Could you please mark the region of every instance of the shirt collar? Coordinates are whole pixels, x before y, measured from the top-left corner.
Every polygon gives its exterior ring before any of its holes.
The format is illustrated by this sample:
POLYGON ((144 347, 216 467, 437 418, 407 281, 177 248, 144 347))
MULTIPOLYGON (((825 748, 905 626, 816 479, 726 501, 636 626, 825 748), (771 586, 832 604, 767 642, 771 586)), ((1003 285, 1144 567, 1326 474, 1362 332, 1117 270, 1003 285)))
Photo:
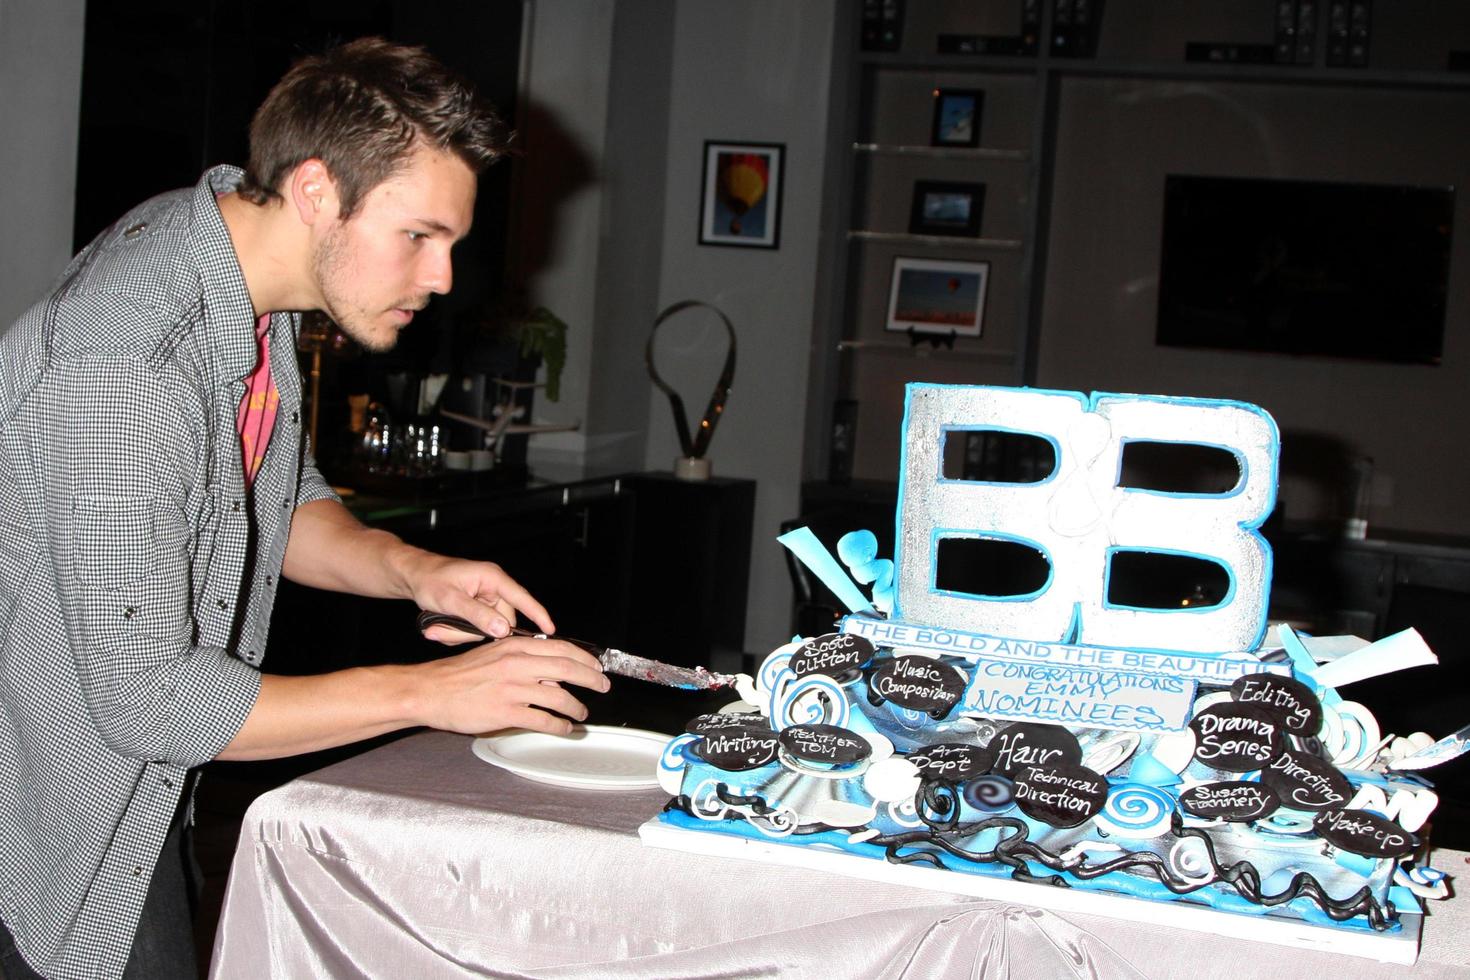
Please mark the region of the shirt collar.
MULTIPOLYGON (((247 377, 255 367, 257 359, 255 328, 257 318, 252 305, 239 261, 218 206, 217 197, 237 190, 243 176, 240 168, 221 164, 205 172, 195 188, 191 205, 192 235, 199 259, 205 335, 225 377, 235 381, 247 377)), ((276 313, 272 315, 271 331, 277 338, 282 327, 294 341, 300 316, 289 313, 276 313)))

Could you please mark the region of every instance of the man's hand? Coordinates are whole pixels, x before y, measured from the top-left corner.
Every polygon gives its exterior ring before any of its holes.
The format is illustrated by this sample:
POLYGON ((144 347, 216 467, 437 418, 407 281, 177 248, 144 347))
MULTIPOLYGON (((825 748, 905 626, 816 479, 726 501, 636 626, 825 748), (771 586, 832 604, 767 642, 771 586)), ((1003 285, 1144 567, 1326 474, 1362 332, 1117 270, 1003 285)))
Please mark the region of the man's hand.
MULTIPOLYGON (((313 587, 370 596, 412 599, 421 609, 455 615, 467 619, 489 636, 504 637, 520 612, 544 633, 554 633, 555 627, 546 609, 496 564, 445 557, 407 544, 389 532, 364 526, 336 500, 317 500, 296 508, 282 572, 293 581, 313 587)), ((475 638, 441 626, 425 634, 431 639, 451 644, 475 638)))
MULTIPOLYGON (((405 577, 413 599, 420 609, 458 616, 473 623, 487 636, 504 637, 515 623, 517 612, 527 617, 545 634, 555 633, 555 627, 546 609, 495 563, 456 559, 424 552, 405 566, 405 577)), ((435 626, 424 632, 426 638, 448 644, 456 644, 479 638, 445 626, 435 626)))
POLYGON ((475 647, 465 652, 421 665, 419 704, 411 709, 422 725, 469 734, 480 734, 501 728, 516 727, 556 734, 569 734, 573 721, 585 721, 588 709, 561 685, 571 684, 602 693, 611 687, 595 656, 560 640, 519 637, 511 637, 475 647))

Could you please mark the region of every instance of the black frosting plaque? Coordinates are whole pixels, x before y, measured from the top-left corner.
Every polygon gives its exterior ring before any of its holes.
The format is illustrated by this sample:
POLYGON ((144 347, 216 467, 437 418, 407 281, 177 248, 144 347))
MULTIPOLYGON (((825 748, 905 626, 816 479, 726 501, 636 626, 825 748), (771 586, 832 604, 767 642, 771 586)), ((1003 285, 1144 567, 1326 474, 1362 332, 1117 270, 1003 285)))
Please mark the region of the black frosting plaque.
POLYGON ((692 734, 703 735, 718 731, 726 731, 738 728, 758 728, 769 725, 764 716, 756 712, 716 712, 695 716, 686 723, 685 731, 692 734))
POLYGON ((1058 828, 1069 828, 1079 825, 1102 810, 1108 796, 1108 784, 1104 776, 1088 768, 1071 764, 1023 767, 1013 786, 1015 804, 1028 816, 1058 828))
POLYGON ((872 668, 868 681, 870 698, 875 704, 888 700, 902 707, 927 713, 936 719, 942 719, 958 704, 968 682, 967 676, 959 670, 933 658, 911 655, 900 655, 879 663, 872 668))
POLYGON ((1255 705, 1223 701, 1200 712, 1189 722, 1196 736, 1195 758, 1207 766, 1229 772, 1250 772, 1263 767, 1286 749, 1281 722, 1276 717, 1255 705))
POLYGON ((995 755, 993 771, 1014 779, 1018 772, 1028 766, 1079 765, 1082 757, 1081 747, 1074 735, 1066 729, 1055 725, 1022 722, 1010 725, 998 732, 988 745, 995 755))
POLYGON ((871 745, 859 735, 839 726, 820 724, 799 724, 787 727, 780 732, 779 741, 789 754, 799 760, 834 765, 841 765, 859 762, 871 755, 871 745))
POLYGON ((1242 781, 1223 781, 1203 784, 1191 787, 1180 794, 1180 803, 1185 811, 1198 817, 1236 822, 1246 822, 1266 816, 1279 809, 1280 801, 1274 790, 1260 782, 1242 781))
POLYGON ((1314 692, 1303 683, 1293 678, 1267 674, 1252 674, 1241 676, 1231 685, 1230 692, 1235 702, 1254 705, 1276 718, 1288 734, 1303 737, 1316 736, 1320 730, 1323 720, 1322 706, 1314 692))
POLYGON ((787 666, 799 677, 814 673, 820 673, 835 677, 865 665, 872 659, 876 652, 875 646, 866 638, 852 634, 832 633, 810 639, 803 643, 792 656, 787 666))
POLYGON ((689 747, 696 755, 715 766, 728 771, 742 771, 757 768, 773 761, 776 757, 779 740, 777 733, 769 728, 752 727, 726 729, 708 733, 689 747))
POLYGON ((907 760, 918 768, 923 779, 961 782, 989 772, 994 760, 993 752, 989 748, 963 743, 939 743, 918 748, 908 754, 907 760))
POLYGON ((1314 829, 1318 835, 1333 845, 1356 854, 1377 858, 1395 858, 1410 853, 1418 847, 1419 842, 1416 836, 1393 821, 1363 810, 1328 809, 1318 813, 1314 821, 1314 829))
POLYGON ((1320 811, 1343 807, 1352 796, 1351 786, 1346 778, 1328 762, 1312 755, 1288 749, 1271 761, 1261 772, 1261 780, 1276 792, 1283 806, 1298 810, 1320 811))

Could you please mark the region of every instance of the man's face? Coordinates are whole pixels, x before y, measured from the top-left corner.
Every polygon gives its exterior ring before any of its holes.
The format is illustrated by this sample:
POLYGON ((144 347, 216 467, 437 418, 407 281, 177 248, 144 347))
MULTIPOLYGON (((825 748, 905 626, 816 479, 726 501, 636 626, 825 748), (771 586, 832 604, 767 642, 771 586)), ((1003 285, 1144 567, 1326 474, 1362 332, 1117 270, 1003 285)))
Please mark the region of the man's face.
POLYGON ((476 188, 476 176, 457 156, 421 147, 415 150, 406 169, 375 187, 363 197, 350 219, 333 221, 313 253, 313 269, 322 298, 322 309, 345 333, 368 350, 385 351, 394 347, 398 334, 435 293, 447 293, 452 286, 451 248, 471 227, 476 188))

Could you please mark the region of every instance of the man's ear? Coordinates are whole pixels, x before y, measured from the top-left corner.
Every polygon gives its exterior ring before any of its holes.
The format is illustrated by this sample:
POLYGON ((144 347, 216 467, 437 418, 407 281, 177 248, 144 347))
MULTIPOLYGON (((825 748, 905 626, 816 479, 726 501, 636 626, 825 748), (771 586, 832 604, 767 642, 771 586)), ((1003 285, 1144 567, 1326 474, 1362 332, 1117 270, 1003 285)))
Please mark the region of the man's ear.
POLYGON ((336 184, 323 161, 318 158, 309 158, 297 166, 288 176, 287 199, 304 225, 315 226, 324 218, 334 218, 339 212, 339 198, 336 184))

